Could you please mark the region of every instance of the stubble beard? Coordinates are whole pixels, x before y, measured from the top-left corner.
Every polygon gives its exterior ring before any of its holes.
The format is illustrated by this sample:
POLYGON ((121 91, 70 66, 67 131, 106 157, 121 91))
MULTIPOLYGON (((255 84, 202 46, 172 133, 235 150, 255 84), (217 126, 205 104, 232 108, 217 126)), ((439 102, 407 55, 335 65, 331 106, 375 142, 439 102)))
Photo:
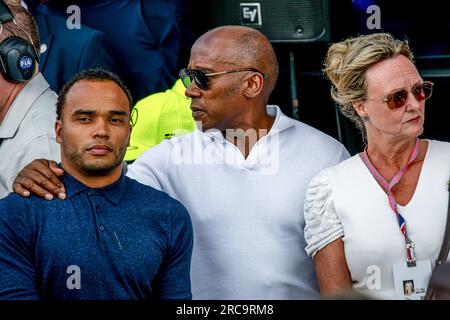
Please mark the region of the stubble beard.
POLYGON ((112 171, 120 165, 123 159, 124 153, 124 148, 120 148, 117 150, 113 150, 112 153, 114 157, 111 161, 105 161, 104 159, 90 160, 86 160, 84 156, 78 150, 74 149, 68 153, 68 159, 72 162, 75 167, 88 174, 94 176, 101 176, 106 175, 112 171))

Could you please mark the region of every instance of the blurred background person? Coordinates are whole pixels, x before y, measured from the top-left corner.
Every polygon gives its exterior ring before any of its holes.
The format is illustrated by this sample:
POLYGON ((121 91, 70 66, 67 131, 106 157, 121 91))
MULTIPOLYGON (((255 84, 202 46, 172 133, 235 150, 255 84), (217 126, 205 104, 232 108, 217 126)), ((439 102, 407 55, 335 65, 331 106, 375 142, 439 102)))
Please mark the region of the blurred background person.
POLYGON ((175 83, 173 87, 165 91, 152 94, 141 100, 135 105, 132 116, 133 128, 131 135, 130 144, 127 149, 124 160, 128 163, 132 163, 135 160, 146 150, 162 142, 163 140, 191 132, 195 129, 195 122, 192 116, 192 110, 190 109, 191 99, 184 94, 186 89, 181 80, 179 78, 175 83))
MULTIPOLYGON (((118 0, 114 1, 106 0, 48 0, 44 1, 32 0, 26 0, 29 10, 34 14, 50 17, 58 16, 66 20, 73 14, 68 8, 73 5, 79 6, 81 30, 86 27, 102 32, 106 46, 119 75, 130 90, 134 100, 137 101, 153 93, 164 91, 174 84, 177 74, 177 61, 181 46, 184 40, 178 21, 187 29, 188 23, 183 17, 184 9, 189 2, 177 0, 166 1, 162 0, 145 1, 141 0, 118 0)), ((74 29, 63 28, 69 40, 74 29)))
POLYGON ((39 31, 40 41, 40 54, 41 62, 39 66, 42 73, 54 91, 59 92, 65 83, 69 81, 74 75, 83 70, 89 68, 99 68, 113 72, 117 72, 117 68, 115 63, 109 53, 111 51, 104 34, 100 31, 84 26, 80 29, 68 29, 66 25, 66 20, 62 17, 50 14, 45 14, 35 10, 33 14, 39 31))

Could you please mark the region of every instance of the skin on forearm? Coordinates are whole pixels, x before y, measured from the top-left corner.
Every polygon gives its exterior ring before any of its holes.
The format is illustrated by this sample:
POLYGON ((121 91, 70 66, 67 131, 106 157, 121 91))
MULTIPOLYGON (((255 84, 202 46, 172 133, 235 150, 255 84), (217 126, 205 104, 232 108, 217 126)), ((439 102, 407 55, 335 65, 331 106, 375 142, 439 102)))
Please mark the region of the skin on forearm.
POLYGON ((352 282, 349 270, 346 262, 343 242, 341 237, 318 251, 314 257, 314 261, 317 279, 321 294, 325 296, 335 296, 350 291, 352 288, 352 282))

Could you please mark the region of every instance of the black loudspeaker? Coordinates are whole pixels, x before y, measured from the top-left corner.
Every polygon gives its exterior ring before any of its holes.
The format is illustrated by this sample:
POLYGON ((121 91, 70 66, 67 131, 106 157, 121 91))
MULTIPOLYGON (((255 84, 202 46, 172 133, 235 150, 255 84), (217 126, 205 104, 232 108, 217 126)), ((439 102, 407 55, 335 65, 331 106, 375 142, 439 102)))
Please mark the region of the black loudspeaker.
POLYGON ((329 0, 262 0, 258 1, 216 0, 210 0, 206 6, 205 11, 207 23, 210 28, 225 25, 242 25, 252 27, 262 32, 273 42, 330 42, 329 19, 329 0))

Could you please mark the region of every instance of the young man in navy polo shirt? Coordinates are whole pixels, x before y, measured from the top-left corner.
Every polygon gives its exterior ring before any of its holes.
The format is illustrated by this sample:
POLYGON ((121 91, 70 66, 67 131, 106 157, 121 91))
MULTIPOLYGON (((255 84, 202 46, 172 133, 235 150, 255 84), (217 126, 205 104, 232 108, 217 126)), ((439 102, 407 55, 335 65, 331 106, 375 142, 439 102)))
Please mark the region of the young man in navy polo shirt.
POLYGON ((132 105, 131 96, 120 80, 114 75, 102 70, 88 70, 82 72, 66 84, 59 97, 57 107, 56 136, 61 148, 61 165, 64 170, 63 181, 67 195, 67 200, 47 201, 35 196, 25 199, 13 193, 0 201, 0 299, 191 299, 190 274, 190 264, 193 241, 191 221, 185 207, 163 192, 141 184, 125 176, 122 163, 131 132, 130 117, 132 105))

